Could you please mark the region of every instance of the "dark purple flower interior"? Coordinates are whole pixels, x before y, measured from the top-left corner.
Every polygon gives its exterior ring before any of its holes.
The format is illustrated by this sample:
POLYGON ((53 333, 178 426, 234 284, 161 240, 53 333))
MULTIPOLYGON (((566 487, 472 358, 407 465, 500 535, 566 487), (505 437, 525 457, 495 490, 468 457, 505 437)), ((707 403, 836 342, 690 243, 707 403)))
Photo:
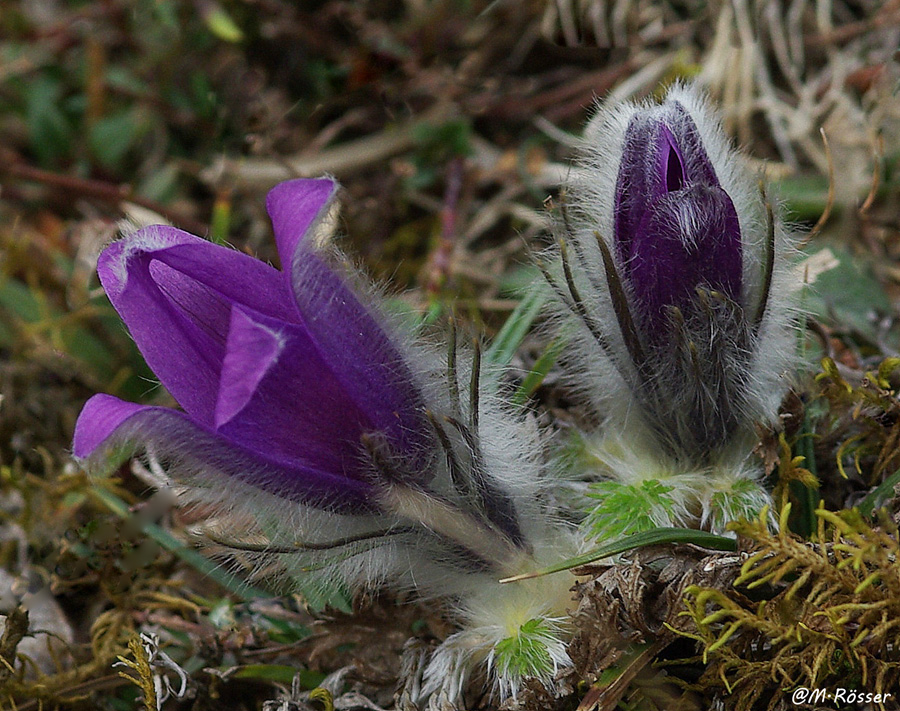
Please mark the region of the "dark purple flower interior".
POLYGON ((668 306, 676 306, 687 312, 694 308, 697 287, 720 291, 740 304, 742 276, 742 254, 740 226, 732 200, 722 188, 700 138, 696 125, 680 103, 671 101, 660 106, 638 112, 628 126, 616 185, 614 223, 616 252, 637 307, 638 319, 650 334, 664 333, 668 306))
POLYGON ((677 144, 669 129, 662 125, 663 144, 660 154, 662 170, 665 175, 665 183, 667 192, 673 192, 682 189, 686 181, 684 161, 679 152, 677 144))

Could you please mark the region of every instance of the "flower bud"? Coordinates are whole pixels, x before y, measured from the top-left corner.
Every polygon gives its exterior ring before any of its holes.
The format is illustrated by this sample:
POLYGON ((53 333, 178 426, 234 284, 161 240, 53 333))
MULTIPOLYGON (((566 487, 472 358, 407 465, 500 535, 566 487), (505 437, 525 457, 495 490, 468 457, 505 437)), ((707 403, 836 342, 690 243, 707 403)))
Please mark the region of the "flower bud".
POLYGON ((741 299, 742 273, 742 250, 740 226, 733 201, 722 188, 701 141, 695 124, 683 106, 675 100, 635 114, 627 126, 615 190, 613 239, 622 277, 630 288, 638 322, 652 344, 664 344, 672 306, 689 314, 697 309, 697 288, 720 292, 736 303, 741 299))
POLYGON ((789 239, 774 210, 724 136, 713 113, 697 90, 677 84, 660 105, 614 103, 603 106, 586 130, 579 168, 563 199, 561 249, 565 280, 553 279, 557 295, 574 323, 575 347, 566 365, 610 427, 625 429, 674 460, 703 466, 733 451, 744 452, 759 422, 773 422, 787 384, 793 327, 790 302, 789 239))

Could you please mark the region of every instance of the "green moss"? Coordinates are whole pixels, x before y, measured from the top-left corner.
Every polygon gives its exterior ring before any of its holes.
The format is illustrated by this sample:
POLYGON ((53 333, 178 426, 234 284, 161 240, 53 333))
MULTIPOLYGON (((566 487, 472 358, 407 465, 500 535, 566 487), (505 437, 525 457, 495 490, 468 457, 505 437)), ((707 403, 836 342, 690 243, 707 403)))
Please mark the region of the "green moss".
POLYGON ((787 503, 780 512, 780 531, 771 533, 764 515, 754 521, 733 524, 731 528, 754 543, 753 552, 743 565, 732 589, 692 586, 686 589, 686 616, 693 630, 680 632, 699 641, 706 669, 696 686, 708 693, 727 696, 729 707, 739 711, 752 710, 760 700, 778 701, 782 689, 847 687, 879 693, 895 688, 900 680, 900 668, 891 650, 900 635, 900 548, 897 526, 886 517, 873 527, 854 510, 837 513, 817 509, 818 530, 812 542, 805 541, 790 532, 787 525, 791 505, 787 503))

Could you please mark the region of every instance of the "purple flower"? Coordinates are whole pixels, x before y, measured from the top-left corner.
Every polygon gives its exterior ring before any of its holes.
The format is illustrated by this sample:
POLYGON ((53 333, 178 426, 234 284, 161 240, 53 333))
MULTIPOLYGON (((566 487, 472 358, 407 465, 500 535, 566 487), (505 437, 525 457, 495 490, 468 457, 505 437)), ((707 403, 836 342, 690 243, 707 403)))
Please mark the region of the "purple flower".
POLYGON ((725 451, 738 451, 745 442, 755 441, 756 423, 774 420, 788 381, 782 376, 789 364, 793 334, 790 269, 791 239, 758 184, 725 135, 715 112, 697 86, 674 84, 661 104, 610 101, 603 105, 586 129, 577 175, 567 191, 560 251, 563 281, 551 275, 551 283, 565 309, 579 322, 571 367, 580 370, 597 410, 617 426, 646 431, 656 447, 681 462, 704 466, 725 451))
POLYGON ((184 410, 133 404, 108 395, 96 395, 87 402, 79 418, 74 437, 74 455, 79 458, 100 459, 119 446, 146 445, 167 460, 186 460, 192 465, 219 472, 289 500, 341 513, 373 513, 379 511, 379 473, 372 460, 386 460, 409 487, 428 487, 436 445, 419 385, 407 357, 377 317, 311 246, 309 236, 328 213, 338 186, 326 180, 291 180, 272 189, 267 200, 283 272, 249 256, 166 226, 147 227, 105 249, 97 267, 103 286, 151 368, 184 410))
POLYGON ((671 306, 690 313, 695 307, 698 288, 722 293, 736 303, 740 303, 742 280, 742 249, 740 225, 734 203, 721 186, 693 119, 678 101, 670 100, 659 106, 634 113, 627 127, 615 190, 614 219, 614 240, 617 256, 636 303, 638 320, 649 334, 664 334, 671 306))

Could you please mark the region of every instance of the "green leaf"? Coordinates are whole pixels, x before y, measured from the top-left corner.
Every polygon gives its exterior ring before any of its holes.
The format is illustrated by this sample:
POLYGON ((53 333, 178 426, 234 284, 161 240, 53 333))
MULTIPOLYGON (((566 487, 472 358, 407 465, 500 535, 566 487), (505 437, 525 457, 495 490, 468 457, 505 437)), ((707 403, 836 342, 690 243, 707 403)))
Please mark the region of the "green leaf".
POLYGON ((39 73, 27 86, 26 92, 27 118, 31 146, 41 165, 50 165, 70 153, 74 130, 61 108, 63 93, 62 84, 56 79, 39 73))
POLYGON ((607 540, 657 528, 663 520, 671 520, 674 504, 668 493, 673 492, 674 486, 664 484, 657 480, 649 479, 633 485, 612 481, 603 481, 592 484, 588 496, 600 502, 589 513, 586 523, 595 539, 607 540))
POLYGON ((140 78, 129 68, 124 66, 109 66, 105 78, 108 87, 117 89, 139 95, 146 94, 152 91, 151 87, 144 79, 140 78))
POLYGON ((413 138, 424 157, 438 160, 427 160, 426 164, 442 163, 454 157, 463 157, 473 154, 473 149, 471 144, 472 134, 472 128, 468 120, 456 119, 437 124, 426 122, 416 125, 413 130, 413 138))
POLYGON ((605 687, 610 685, 627 672, 631 664, 640 658, 640 656, 653 647, 653 643, 645 643, 631 645, 626 648, 620 658, 612 665, 604 670, 597 679, 596 685, 600 687, 605 687))
POLYGON ((210 119, 214 119, 218 107, 216 91, 207 75, 200 71, 196 71, 191 74, 190 80, 191 92, 190 96, 185 98, 184 107, 187 109, 205 118, 210 119))
POLYGON ((263 664, 252 664, 241 667, 230 676, 237 679, 267 681, 280 683, 290 687, 295 677, 299 675, 301 686, 306 689, 313 689, 319 686, 325 678, 325 674, 306 669, 300 669, 287 665, 263 664))
POLYGON ((269 638, 275 642, 282 644, 292 644, 308 637, 312 634, 311 630, 307 627, 291 620, 285 620, 276 618, 263 614, 263 618, 268 627, 267 632, 269 638))
POLYGON ((812 221, 817 220, 824 211, 828 201, 828 180, 826 176, 816 175, 801 175, 789 177, 773 183, 772 188, 774 194, 785 203, 790 219, 812 221))
POLYGON ((721 486, 714 486, 709 501, 709 514, 708 525, 714 530, 724 530, 728 523, 743 519, 753 519, 758 517, 762 508, 769 499, 769 493, 760 482, 750 478, 742 478, 723 482, 721 486))
POLYGON ((102 378, 108 376, 114 368, 114 360, 109 350, 101 340, 88 330, 74 322, 68 321, 61 312, 43 301, 40 294, 35 294, 29 286, 16 279, 0 277, 0 324, 4 324, 0 332, 0 342, 8 346, 12 346, 18 324, 39 325, 46 334, 52 333, 60 339, 66 353, 81 362, 96 375, 102 378))
POLYGON ((523 380, 521 384, 512 397, 513 404, 517 406, 524 405, 542 383, 567 344, 567 340, 561 337, 556 337, 547 347, 535 363, 530 371, 523 380))
POLYGON ((41 305, 27 285, 15 279, 9 278, 0 278, 0 308, 7 311, 10 315, 25 323, 34 323, 40 320, 42 314, 41 305))
POLYGON ((203 13, 203 18, 205 23, 213 35, 224 41, 231 43, 238 43, 244 39, 244 34, 240 28, 226 11, 216 3, 209 5, 209 10, 203 13))
MULTIPOLYGON (((815 513, 821 498, 818 487, 809 486, 800 481, 791 481, 788 486, 797 506, 791 511, 790 524, 791 530, 804 538, 808 539, 814 535, 817 529, 817 521, 815 513)), ((794 445, 794 453, 804 457, 804 466, 813 476, 817 478, 817 467, 814 444, 816 435, 815 418, 814 414, 810 408, 806 408, 800 433, 794 445)))
POLYGON ((0 348, 12 348, 14 345, 15 338, 11 329, 9 328, 0 319, 0 348))
POLYGON ((849 327, 874 342, 879 337, 874 322, 878 314, 893 313, 891 301, 882 285, 872 272, 871 263, 853 256, 846 250, 831 246, 830 250, 838 262, 837 266, 819 274, 804 297, 807 309, 823 322, 832 323, 840 327, 849 327))
POLYGON ((870 516, 887 501, 894 496, 895 488, 900 482, 900 469, 887 478, 873 490, 859 503, 857 507, 861 514, 865 516, 870 516))
POLYGON ((526 265, 511 269, 502 276, 498 284, 498 289, 501 296, 508 298, 517 298, 521 299, 528 295, 528 293, 534 289, 536 283, 543 283, 543 278, 539 269, 532 265, 526 265))
MULTIPOLYGON (((314 553, 306 557, 302 548, 298 547, 297 553, 292 556, 291 564, 287 567, 286 572, 294 583, 292 587, 310 609, 317 612, 329 608, 335 609, 349 614, 353 612, 352 595, 343 583, 325 575, 317 574, 320 570, 336 565, 340 561, 357 554, 358 550, 347 550, 336 552, 324 558, 314 553)), ((271 540, 279 540, 279 533, 283 527, 283 522, 276 518, 260 519, 256 520, 263 532, 271 540)))
POLYGON ((227 244, 231 223, 232 214, 230 200, 221 198, 214 201, 211 218, 209 240, 217 244, 223 245, 227 244))
POLYGON ((437 123, 423 122, 416 124, 412 130, 412 137, 417 146, 411 162, 415 167, 415 172, 404 178, 404 185, 411 190, 422 190, 434 184, 443 172, 440 167, 457 158, 471 155, 474 151, 471 144, 472 130, 471 125, 467 120, 458 119, 437 123))
POLYGON ((127 151, 135 144, 139 136, 139 126, 130 109, 100 119, 92 126, 89 136, 89 144, 93 154, 103 166, 111 169, 118 168, 127 151))
POLYGON ((544 676, 550 673, 553 667, 552 659, 547 647, 547 640, 553 638, 553 632, 543 620, 534 618, 523 623, 514 634, 498 642, 493 649, 494 663, 501 677, 525 677, 544 676))
POLYGON ((213 604, 207 616, 212 625, 218 629, 226 629, 235 627, 236 625, 234 605, 232 601, 226 598, 222 598, 213 604))
POLYGON ((170 31, 176 31, 180 29, 180 24, 178 16, 178 3, 173 0, 154 0, 154 2, 148 4, 152 10, 152 16, 156 24, 170 31))
POLYGON ((316 568, 311 568, 307 570, 302 570, 291 576, 294 583, 293 589, 303 600, 306 605, 314 612, 320 612, 328 608, 338 610, 347 614, 353 614, 352 595, 339 581, 323 580, 321 576, 314 575, 316 568))
POLYGON ((67 326, 62 329, 61 337, 67 353, 81 362, 95 375, 102 379, 108 377, 110 373, 114 372, 115 360, 111 352, 103 342, 87 329, 77 326, 67 326))

